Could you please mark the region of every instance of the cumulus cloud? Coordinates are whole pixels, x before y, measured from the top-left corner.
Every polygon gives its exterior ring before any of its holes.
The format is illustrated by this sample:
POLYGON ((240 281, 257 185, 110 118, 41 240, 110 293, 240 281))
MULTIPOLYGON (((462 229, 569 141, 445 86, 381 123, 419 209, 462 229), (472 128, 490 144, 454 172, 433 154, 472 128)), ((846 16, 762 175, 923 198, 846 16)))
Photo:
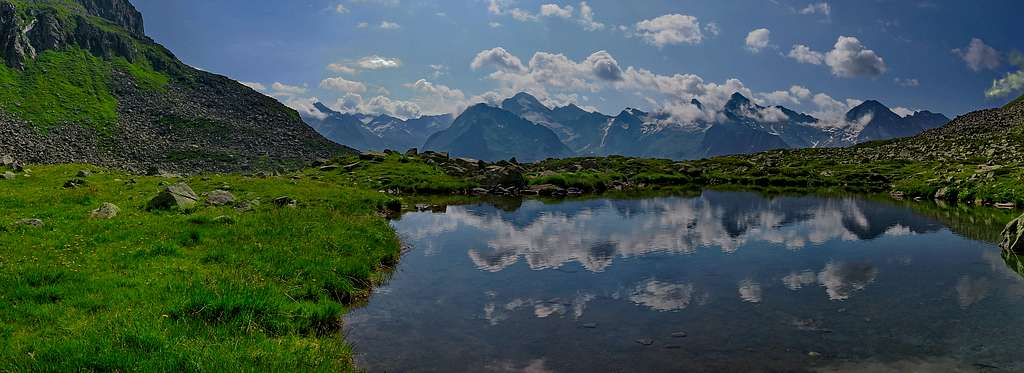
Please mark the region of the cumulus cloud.
POLYGON ((700 24, 697 18, 689 15, 675 14, 668 14, 653 19, 640 21, 635 26, 636 34, 640 37, 647 43, 655 46, 661 48, 668 45, 675 45, 684 43, 689 44, 697 44, 701 43, 703 39, 703 35, 700 24))
POLYGON ((787 56, 801 63, 807 64, 820 65, 824 62, 824 53, 813 51, 808 46, 802 45, 794 45, 787 56))
POLYGON ((350 66, 340 63, 332 63, 327 66, 328 70, 335 72, 347 74, 355 74, 359 71, 350 66))
POLYGON ((353 93, 349 93, 338 99, 332 108, 342 112, 357 112, 369 114, 384 114, 404 119, 413 118, 420 116, 421 110, 417 104, 409 101, 395 100, 385 96, 376 96, 366 101, 361 95, 353 93))
POLYGON ((995 69, 1002 65, 1002 61, 999 52, 992 47, 986 44, 980 38, 973 38, 965 49, 956 48, 951 51, 961 58, 970 69, 977 72, 987 69, 995 69))
POLYGON ((391 69, 401 67, 402 63, 400 59, 396 58, 381 57, 381 56, 374 55, 361 58, 356 62, 356 66, 361 69, 368 70, 374 70, 391 69))
POLYGON ((594 13, 592 9, 587 2, 583 1, 579 3, 580 13, 580 19, 579 21, 585 30, 590 31, 602 30, 605 26, 604 24, 596 21, 594 17, 594 13))
POLYGON ((898 78, 894 78, 894 83, 900 86, 905 87, 918 87, 920 84, 919 80, 914 78, 902 78, 896 77, 898 78))
POLYGON ((311 117, 319 119, 324 119, 328 115, 322 112, 313 105, 316 103, 321 101, 316 97, 305 98, 295 97, 291 97, 282 102, 285 105, 295 110, 305 117, 311 117))
POLYGON ((498 47, 479 52, 472 61, 470 66, 474 71, 489 66, 496 66, 500 71, 513 72, 524 72, 526 69, 521 60, 504 49, 505 48, 498 47))
POLYGON ((365 84, 358 82, 345 79, 341 77, 333 77, 322 80, 319 87, 326 89, 334 90, 345 93, 364 93, 367 89, 365 84))
POLYGON ((589 65, 595 76, 601 79, 609 81, 621 81, 623 78, 623 72, 618 63, 607 51, 599 51, 594 53, 586 59, 585 64, 589 65))
POLYGON ((901 107, 899 106, 891 109, 893 112, 901 117, 906 117, 912 115, 916 112, 915 110, 906 108, 907 107, 901 107))
POLYGON ((827 16, 831 15, 831 9, 830 5, 826 2, 820 2, 818 3, 813 3, 808 5, 804 8, 800 10, 800 14, 809 15, 819 14, 827 16))
POLYGON ((840 36, 834 46, 834 48, 825 55, 825 64, 831 68, 833 75, 846 78, 861 77, 877 77, 888 71, 883 58, 874 51, 866 48, 856 37, 840 36))
POLYGON ((369 27, 369 23, 367 22, 359 22, 356 26, 357 28, 364 29, 369 27))
POLYGON ((719 35, 721 31, 717 23, 715 22, 707 22, 704 26, 704 32, 705 32, 709 35, 713 36, 717 36, 719 35))
POLYGON ((335 12, 341 14, 345 14, 350 12, 350 10, 342 4, 338 3, 335 8, 335 12))
POLYGON ((401 28, 401 27, 398 23, 387 21, 382 21, 378 27, 381 29, 386 30, 396 30, 401 28))
POLYGON ((993 81, 992 85, 985 93, 986 97, 991 98, 997 98, 1006 96, 1024 91, 1024 55, 1015 52, 1010 58, 1010 62, 1019 68, 1016 72, 1007 73, 1003 78, 993 81))
POLYGON ((284 97, 302 95, 306 93, 307 89, 304 87, 284 84, 279 82, 275 82, 271 84, 271 96, 284 97))
POLYGON ((761 28, 750 31, 745 39, 746 48, 753 53, 759 53, 763 49, 768 47, 770 42, 770 31, 766 28, 761 28))
POLYGON ((449 113, 453 115, 457 115, 463 111, 468 105, 465 94, 459 89, 454 89, 444 85, 433 83, 425 79, 421 79, 405 85, 407 88, 426 94, 416 99, 417 104, 424 112, 437 113, 449 113))
POLYGON ((571 5, 566 5, 564 8, 556 4, 542 4, 540 10, 540 15, 547 17, 557 17, 567 19, 572 18, 574 9, 571 5))
POLYGON ((264 84, 257 82, 239 82, 242 84, 255 90, 259 92, 263 92, 267 90, 267 88, 264 84))

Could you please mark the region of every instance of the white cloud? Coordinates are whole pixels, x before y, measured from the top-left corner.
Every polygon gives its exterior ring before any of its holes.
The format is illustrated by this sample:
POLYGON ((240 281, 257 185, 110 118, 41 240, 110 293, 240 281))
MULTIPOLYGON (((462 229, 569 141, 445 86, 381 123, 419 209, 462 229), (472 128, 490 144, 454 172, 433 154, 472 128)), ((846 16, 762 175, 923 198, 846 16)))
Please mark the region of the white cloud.
POLYGON ((916 112, 916 110, 910 109, 903 107, 898 106, 891 109, 893 112, 901 117, 906 117, 912 115, 916 112))
POLYGON ((255 90, 259 92, 263 92, 266 91, 267 87, 263 84, 258 82, 239 82, 242 84, 255 90))
POLYGON ((986 45, 981 39, 976 38, 972 38, 966 50, 956 49, 951 51, 960 57, 970 69, 976 72, 987 69, 997 69, 1002 63, 999 52, 990 46, 986 45))
POLYGON ((287 106, 299 112, 303 117, 313 117, 319 119, 324 119, 327 115, 319 110, 313 105, 319 101, 319 99, 315 97, 306 98, 296 97, 291 97, 282 102, 287 106))
POLYGON ((770 42, 770 31, 766 28, 760 28, 749 32, 745 40, 746 48, 753 53, 759 53, 763 49, 768 47, 770 42))
POLYGON ((335 72, 349 74, 355 74, 359 71, 354 68, 341 63, 332 63, 327 66, 328 70, 335 72))
POLYGON ((715 22, 709 22, 705 24, 704 28, 704 32, 712 36, 718 36, 720 33, 720 29, 717 23, 715 22))
POLYGON ((514 8, 509 11, 509 13, 513 19, 523 22, 537 21, 538 17, 527 11, 519 8, 514 8))
POLYGON ((366 101, 361 95, 353 93, 349 93, 338 99, 332 108, 342 112, 357 112, 369 114, 384 114, 404 119, 413 118, 420 116, 421 111, 419 106, 414 102, 398 100, 394 100, 385 96, 376 96, 366 101))
POLYGON ((404 85, 407 87, 427 95, 419 97, 415 100, 420 108, 425 112, 438 113, 449 113, 456 116, 464 110, 468 105, 465 94, 461 90, 451 88, 447 86, 430 82, 424 79, 404 85))
POLYGON ((994 80, 991 87, 985 93, 986 97, 993 98, 1004 97, 1024 90, 1024 55, 1015 52, 1010 58, 1010 62, 1020 68, 1015 72, 1007 73, 1002 79, 994 80))
POLYGON ((918 87, 920 84, 919 80, 914 78, 902 78, 896 77, 898 78, 894 78, 894 83, 900 86, 905 87, 918 87))
POLYGON ((584 63, 588 65, 595 76, 601 79, 609 81, 619 81, 623 79, 623 72, 615 59, 606 51, 599 51, 594 53, 586 59, 584 63))
POLYGON ((362 29, 367 28, 369 27, 369 23, 365 22, 360 22, 355 26, 358 28, 362 29))
POLYGON ((502 24, 499 22, 490 22, 489 25, 489 27, 494 28, 498 28, 502 27, 502 24))
POLYGON ((432 71, 431 76, 436 79, 444 75, 448 74, 449 69, 446 65, 440 64, 431 64, 429 66, 432 71))
POLYGON ((831 15, 831 8, 829 4, 825 2, 820 2, 818 3, 813 3, 808 5, 804 8, 800 10, 800 14, 809 15, 819 14, 827 16, 831 15))
POLYGON ((868 49, 855 37, 840 36, 834 46, 833 50, 829 51, 825 56, 825 63, 831 68, 833 75, 846 78, 859 77, 877 77, 888 71, 883 58, 872 50, 868 49))
POLYGON ((689 15, 675 14, 668 14, 653 19, 640 21, 635 26, 636 33, 647 43, 661 48, 667 45, 675 45, 684 43, 689 44, 698 44, 702 41, 703 37, 700 24, 697 18, 689 15))
POLYGON ((402 27, 398 24, 394 22, 386 21, 382 21, 379 26, 380 29, 389 30, 396 30, 401 28, 402 27))
POLYGON ((500 71, 513 72, 522 72, 526 70, 520 59, 507 51, 503 48, 497 47, 489 50, 482 51, 476 55, 470 65, 473 70, 477 70, 487 66, 496 66, 500 71))
POLYGON ((322 80, 319 87, 326 89, 334 90, 345 93, 364 93, 367 89, 365 84, 358 82, 345 79, 341 77, 333 77, 322 80))
POLYGON ((570 5, 566 5, 564 8, 556 4, 543 4, 540 8, 540 15, 547 17, 557 17, 567 19, 571 18, 573 16, 574 8, 570 5))
POLYGON ((401 67, 402 63, 400 59, 396 58, 391 58, 374 55, 361 58, 361 59, 356 62, 356 66, 365 70, 371 70, 392 69, 401 67))
POLYGON ((352 3, 370 4, 375 5, 381 5, 390 7, 394 7, 400 5, 400 0, 351 0, 352 3))
POLYGON ((302 95, 308 91, 305 87, 289 85, 278 82, 274 82, 271 86, 271 95, 273 96, 284 97, 302 95))
POLYGON ((824 54, 812 50, 808 47, 804 45, 794 45, 787 56, 801 63, 819 65, 821 65, 824 61, 824 54))
POLYGON ((342 14, 346 14, 350 12, 350 10, 342 4, 337 4, 335 8, 336 13, 342 14))
POLYGON ((586 1, 582 1, 579 5, 580 11, 580 23, 586 31, 594 31, 603 29, 606 26, 602 23, 595 21, 593 11, 586 1))
POLYGON ((811 94, 810 90, 802 86, 794 85, 790 87, 789 91, 792 95, 800 100, 804 100, 810 98, 811 94))

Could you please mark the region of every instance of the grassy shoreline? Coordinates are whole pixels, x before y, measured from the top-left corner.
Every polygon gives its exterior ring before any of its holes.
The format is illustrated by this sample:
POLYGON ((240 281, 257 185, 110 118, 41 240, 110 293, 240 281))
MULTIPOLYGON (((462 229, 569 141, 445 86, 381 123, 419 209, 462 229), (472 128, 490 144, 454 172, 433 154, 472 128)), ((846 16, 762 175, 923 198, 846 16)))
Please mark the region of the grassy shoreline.
MULTIPOLYGON (((385 278, 401 254, 402 246, 386 217, 419 204, 455 204, 485 200, 513 209, 523 200, 467 195, 478 183, 470 178, 452 176, 417 157, 393 154, 372 160, 349 157, 336 160, 325 168, 311 168, 279 176, 259 177, 214 174, 183 177, 139 176, 88 165, 40 165, 0 183, 0 289, 0 371, 88 371, 259 370, 352 371, 352 352, 341 334, 341 315, 367 297, 373 285, 385 278), (240 201, 261 201, 249 212, 230 206, 202 206, 188 210, 146 211, 146 204, 163 186, 184 181, 200 194, 227 188, 240 201), (106 201, 120 206, 120 215, 110 220, 90 219, 90 212, 106 201), (298 201, 297 207, 277 206, 271 201, 285 195, 298 201), (41 219, 42 228, 15 224, 29 218, 41 219), (83 179, 85 184, 75 188, 62 187, 70 179, 83 179), (79 170, 90 170, 91 176, 77 177, 79 170)), ((996 230, 1016 215, 1018 211, 945 206, 938 202, 894 201, 885 189, 855 188, 823 182, 812 185, 739 182, 709 183, 705 176, 727 169, 728 161, 717 164, 646 160, 643 168, 628 169, 615 157, 604 160, 621 164, 615 174, 631 185, 624 191, 591 189, 594 193, 574 198, 633 198, 651 195, 698 195, 703 188, 757 190, 769 195, 820 193, 861 193, 908 206, 942 221, 960 234, 988 241, 998 238, 996 230), (650 177, 656 174, 670 175, 660 164, 683 176, 701 166, 700 178, 650 177)), ((555 168, 543 164, 525 165, 529 183, 550 182, 555 168)), ((751 180, 749 174, 729 180, 751 180)))

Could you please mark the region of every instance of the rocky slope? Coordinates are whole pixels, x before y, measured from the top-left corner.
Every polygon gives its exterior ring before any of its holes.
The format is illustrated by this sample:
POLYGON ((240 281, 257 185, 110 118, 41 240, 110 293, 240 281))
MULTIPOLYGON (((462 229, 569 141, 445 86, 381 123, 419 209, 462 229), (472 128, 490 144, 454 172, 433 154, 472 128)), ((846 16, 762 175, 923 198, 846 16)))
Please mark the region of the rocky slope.
POLYGON ((240 171, 294 166, 313 159, 348 153, 352 150, 331 142, 304 123, 295 111, 226 77, 197 70, 177 60, 172 53, 145 36, 142 15, 126 0, 0 0, 0 51, 4 64, 0 69, 0 127, 0 152, 27 163, 85 162, 138 171, 154 168, 173 172, 240 171))

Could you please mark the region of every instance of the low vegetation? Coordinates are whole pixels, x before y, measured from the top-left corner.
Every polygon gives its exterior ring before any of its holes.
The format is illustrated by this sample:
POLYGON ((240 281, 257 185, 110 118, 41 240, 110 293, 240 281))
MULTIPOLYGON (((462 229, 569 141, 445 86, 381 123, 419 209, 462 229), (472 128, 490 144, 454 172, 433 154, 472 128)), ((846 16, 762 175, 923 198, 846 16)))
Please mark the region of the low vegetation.
POLYGON ((0 371, 212 371, 246 369, 265 371, 338 371, 351 369, 351 353, 340 332, 340 317, 349 305, 367 295, 368 289, 400 256, 400 242, 379 212, 395 205, 393 198, 359 186, 347 174, 315 171, 267 178, 215 175, 182 179, 199 194, 227 188, 240 201, 260 201, 250 212, 231 206, 204 206, 184 210, 146 211, 146 203, 166 184, 178 182, 177 178, 136 176, 83 165, 37 166, 0 183, 0 276, 0 371), (110 220, 90 218, 90 212, 106 201, 120 207, 119 215, 110 220), (277 206, 272 200, 285 195, 297 201, 297 207, 277 206), (76 188, 63 188, 67 180, 85 181, 76 188), (91 170, 92 176, 75 176, 81 170, 91 170), (40 228, 23 219, 39 219, 40 228))

